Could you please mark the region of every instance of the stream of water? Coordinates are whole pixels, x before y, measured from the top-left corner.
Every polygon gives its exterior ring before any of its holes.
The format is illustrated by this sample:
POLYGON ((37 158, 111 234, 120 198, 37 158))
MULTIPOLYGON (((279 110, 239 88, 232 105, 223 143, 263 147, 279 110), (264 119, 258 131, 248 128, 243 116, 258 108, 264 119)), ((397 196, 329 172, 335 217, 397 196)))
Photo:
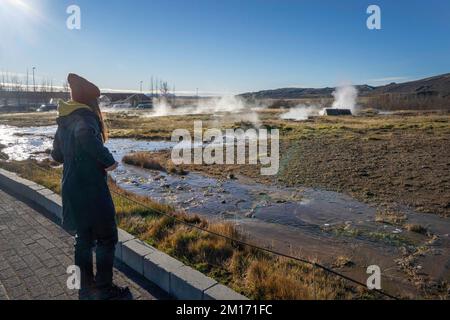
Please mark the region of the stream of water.
MULTIPOLYGON (((328 225, 354 220, 362 221, 370 219, 375 213, 375 209, 369 206, 337 193, 305 188, 283 188, 254 183, 242 183, 237 180, 220 180, 195 173, 191 173, 186 176, 172 175, 162 172, 146 170, 123 164, 121 160, 127 154, 139 151, 155 151, 169 149, 175 145, 171 142, 161 141, 144 141, 129 139, 110 139, 106 145, 120 164, 118 169, 111 176, 125 189, 141 195, 149 196, 160 202, 173 204, 182 208, 188 212, 210 215, 227 219, 241 220, 247 218, 254 218, 269 222, 297 227, 328 225)), ((0 126, 0 143, 6 146, 3 150, 11 160, 24 160, 30 158, 41 160, 48 157, 48 150, 52 148, 53 137, 57 126, 20 128, 5 126, 0 126)))
MULTIPOLYGON (((123 164, 121 160, 125 155, 133 152, 166 150, 172 148, 176 143, 164 141, 146 141, 130 139, 110 139, 106 145, 120 164, 112 176, 122 188, 141 195, 149 196, 158 201, 175 205, 189 212, 242 221, 249 218, 254 218, 272 223, 298 227, 320 228, 345 223, 363 224, 373 222, 376 208, 340 193, 308 188, 287 188, 255 183, 243 183, 238 180, 221 180, 190 172, 187 176, 172 175, 162 172, 147 170, 123 164)), ((12 160, 24 160, 30 158, 41 160, 49 157, 48 152, 52 147, 53 137, 56 131, 56 126, 22 128, 0 125, 0 143, 6 147, 2 150, 12 160)), ((445 232, 446 228, 441 228, 443 219, 438 217, 410 212, 415 214, 412 218, 422 223, 421 217, 426 217, 426 223, 435 225, 438 231, 445 232)), ((395 227, 385 226, 390 231, 395 233, 402 232, 395 227)))

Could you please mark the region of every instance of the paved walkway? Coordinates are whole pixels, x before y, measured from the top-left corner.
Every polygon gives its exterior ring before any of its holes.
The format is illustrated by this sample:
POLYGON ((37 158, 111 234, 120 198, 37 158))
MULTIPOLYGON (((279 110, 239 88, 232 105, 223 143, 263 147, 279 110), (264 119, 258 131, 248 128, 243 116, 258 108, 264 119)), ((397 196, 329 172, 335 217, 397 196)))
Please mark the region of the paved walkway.
MULTIPOLYGON (((34 209, 29 205, 0 190, 0 300, 9 299, 39 299, 43 300, 54 299, 78 299, 77 291, 67 289, 66 284, 67 278, 66 267, 73 264, 73 237, 66 232, 58 225, 34 209)), ((134 299, 152 300, 158 298, 167 298, 163 292, 153 285, 140 277, 124 265, 117 265, 115 269, 115 282, 121 285, 126 285, 130 287, 134 299)))

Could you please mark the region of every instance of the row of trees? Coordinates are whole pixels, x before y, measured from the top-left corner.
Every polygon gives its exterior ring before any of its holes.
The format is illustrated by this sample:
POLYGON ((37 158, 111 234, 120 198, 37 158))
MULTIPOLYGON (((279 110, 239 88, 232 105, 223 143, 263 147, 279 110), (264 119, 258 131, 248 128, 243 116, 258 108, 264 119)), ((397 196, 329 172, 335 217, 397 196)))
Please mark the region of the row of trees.
POLYGON ((40 83, 38 83, 32 79, 29 75, 20 75, 14 74, 7 72, 0 72, 0 92, 10 91, 17 92, 69 92, 69 87, 66 81, 60 86, 55 86, 52 79, 41 79, 40 83))
MULTIPOLYGON (((150 82, 150 94, 153 96, 159 96, 166 97, 170 96, 171 92, 170 94, 171 89, 169 83, 166 81, 161 80, 152 76, 150 82)), ((172 92, 175 97, 175 86, 172 87, 172 92)), ((142 91, 142 86, 141 88, 141 93, 142 91)))
MULTIPOLYGON (((0 91, 29 92, 69 92, 69 86, 66 81, 61 84, 55 86, 52 79, 48 78, 41 79, 39 83, 27 71, 27 74, 20 74, 5 72, 0 72, 0 91)), ((168 82, 152 76, 150 82, 149 90, 151 95, 157 97, 161 96, 166 97, 170 96, 172 90, 172 94, 175 95, 175 86, 170 86, 168 82)), ((141 93, 144 89, 143 86, 144 82, 142 80, 140 84, 141 93)))

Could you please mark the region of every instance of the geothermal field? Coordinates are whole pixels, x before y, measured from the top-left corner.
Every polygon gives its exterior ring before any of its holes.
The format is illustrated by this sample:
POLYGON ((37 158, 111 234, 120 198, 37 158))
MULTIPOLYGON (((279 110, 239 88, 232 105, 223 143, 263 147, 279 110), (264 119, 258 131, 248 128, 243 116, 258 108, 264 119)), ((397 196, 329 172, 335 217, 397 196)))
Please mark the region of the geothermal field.
MULTIPOLYGON (((251 99, 240 97, 205 98, 194 102, 162 99, 154 102, 154 109, 138 110, 103 106, 111 136, 107 145, 121 165, 111 176, 116 188, 181 212, 185 215, 228 226, 247 241, 284 253, 316 261, 362 282, 367 278, 366 270, 369 265, 378 265, 383 271, 383 289, 400 297, 411 298, 448 298, 448 280, 450 276, 450 175, 450 113, 440 110, 382 110, 361 105, 355 87, 343 86, 327 99, 251 99), (172 132, 181 128, 193 132, 195 121, 203 121, 203 128, 279 129, 280 135, 279 173, 270 177, 259 174, 262 165, 234 164, 175 164, 171 162, 172 132), (351 110, 352 116, 326 116, 325 108, 346 108, 351 110)), ((56 112, 0 113, 1 167, 17 172, 58 191, 57 182, 37 172, 23 169, 31 163, 59 173, 61 169, 48 156, 55 130, 56 112)), ((225 272, 209 260, 207 264, 196 261, 196 268, 253 297, 294 298, 299 296, 267 295, 259 296, 228 268, 225 272)), ((121 227, 153 243, 156 236, 146 225, 149 219, 142 215, 135 215, 130 219, 121 220, 121 227)), ((324 281, 322 298, 341 298, 362 294, 324 281)), ((161 248, 180 258, 180 252, 169 245, 177 241, 167 235, 161 248)), ((236 263, 236 254, 226 253, 224 260, 236 263)))

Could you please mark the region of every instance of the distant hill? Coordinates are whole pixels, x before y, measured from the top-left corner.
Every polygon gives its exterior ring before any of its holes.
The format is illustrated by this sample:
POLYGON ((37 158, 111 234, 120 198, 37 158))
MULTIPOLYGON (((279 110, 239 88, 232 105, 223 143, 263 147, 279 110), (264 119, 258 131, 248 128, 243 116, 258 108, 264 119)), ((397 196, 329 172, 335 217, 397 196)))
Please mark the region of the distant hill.
MULTIPOLYGON (((331 87, 324 88, 284 88, 269 90, 262 90, 264 91, 245 93, 238 96, 245 98, 268 99, 291 99, 314 98, 331 98, 335 88, 331 87)), ((360 86, 355 86, 360 94, 366 94, 374 90, 376 88, 368 85, 358 85, 360 86)))
POLYGON ((432 77, 419 80, 408 82, 398 84, 394 83, 388 85, 377 87, 371 94, 375 95, 382 94, 414 94, 420 96, 438 96, 444 98, 450 97, 450 73, 445 74, 432 77))
MULTIPOLYGON (((402 83, 392 83, 388 85, 380 86, 376 87, 367 85, 359 85, 355 86, 358 90, 360 97, 374 97, 382 95, 398 95, 415 97, 437 97, 446 99, 450 97, 450 73, 445 74, 419 80, 402 83)), ((245 93, 238 95, 244 98, 267 99, 302 99, 325 98, 332 98, 332 94, 336 88, 325 87, 327 88, 284 88, 245 93)))

